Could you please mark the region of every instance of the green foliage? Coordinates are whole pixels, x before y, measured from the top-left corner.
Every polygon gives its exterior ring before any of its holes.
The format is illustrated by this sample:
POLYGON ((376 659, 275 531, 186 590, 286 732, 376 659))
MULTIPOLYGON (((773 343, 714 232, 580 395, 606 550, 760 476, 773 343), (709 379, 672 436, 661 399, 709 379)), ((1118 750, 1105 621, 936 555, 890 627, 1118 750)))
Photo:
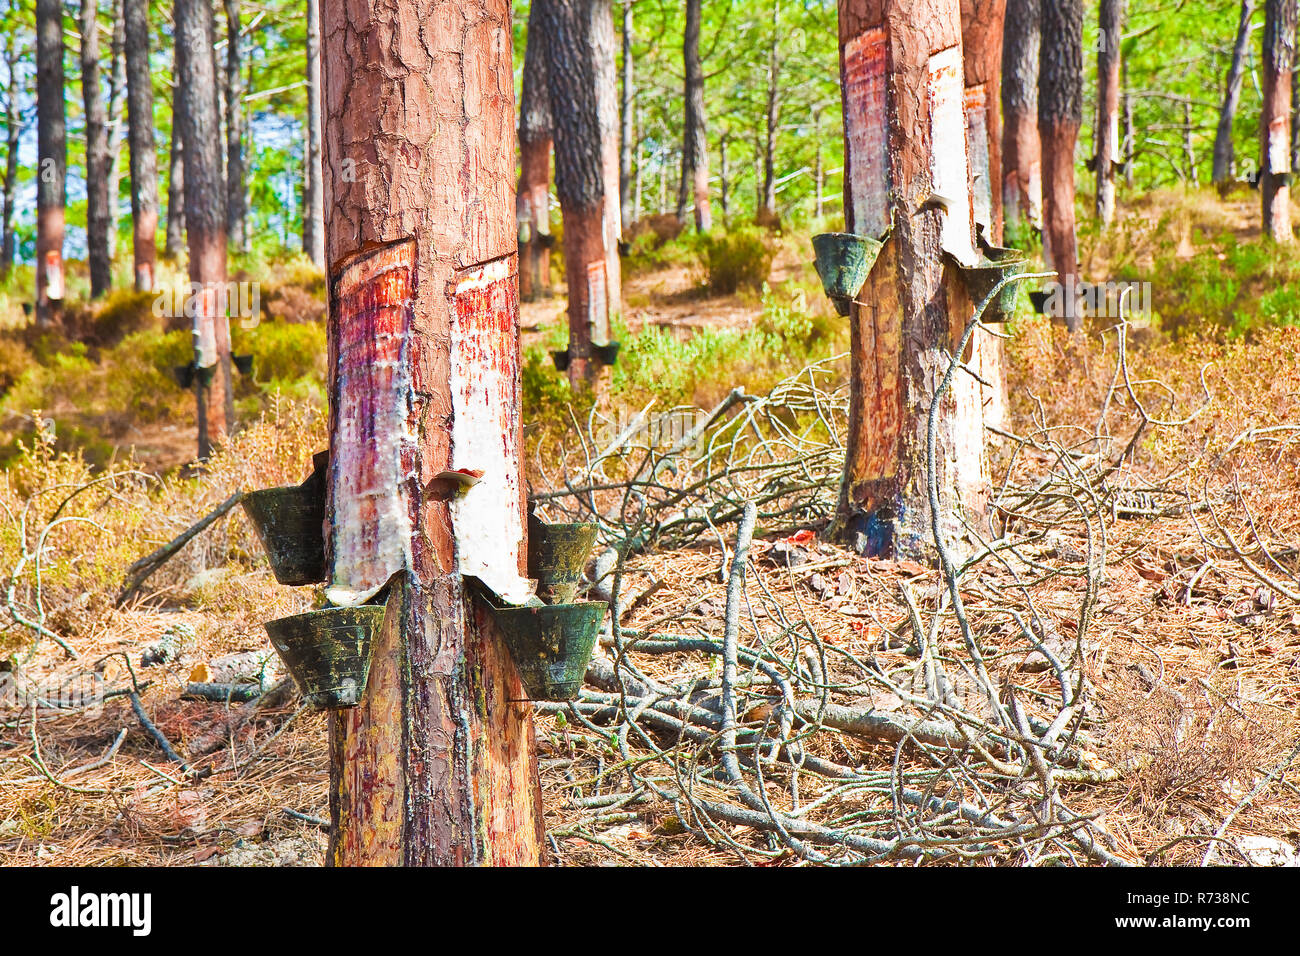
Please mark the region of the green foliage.
POLYGON ((700 258, 710 290, 716 294, 729 295, 743 288, 760 289, 766 281, 770 272, 776 249, 767 232, 754 227, 746 227, 723 234, 705 236, 700 245, 700 258))

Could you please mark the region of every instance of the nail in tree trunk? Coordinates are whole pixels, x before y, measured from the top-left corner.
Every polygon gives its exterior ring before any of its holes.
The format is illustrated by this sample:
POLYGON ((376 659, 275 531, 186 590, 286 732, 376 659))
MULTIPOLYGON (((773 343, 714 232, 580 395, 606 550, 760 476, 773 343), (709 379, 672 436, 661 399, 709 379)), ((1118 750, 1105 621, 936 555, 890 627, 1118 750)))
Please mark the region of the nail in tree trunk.
POLYGON ((1290 82, 1295 63, 1297 20, 1297 0, 1266 0, 1262 71, 1263 103, 1261 118, 1261 153, 1263 160, 1260 178, 1264 233, 1279 243, 1289 243, 1293 240, 1290 211, 1290 82))
MULTIPOLYGON (((225 82, 227 234, 229 243, 237 250, 246 251, 249 247, 249 236, 247 231, 244 150, 243 96, 244 92, 241 65, 241 34, 239 0, 223 0, 227 30, 225 82)), ((310 16, 308 33, 310 53, 310 16)), ((309 9, 314 1, 309 0, 309 9)))
POLYGON ((539 26, 540 19, 535 3, 530 11, 521 94, 519 130, 520 156, 520 176, 516 200, 516 213, 519 230, 519 254, 520 296, 526 302, 550 296, 550 252, 553 239, 550 228, 550 177, 552 142, 552 122, 546 61, 547 32, 539 26))
POLYGON ((110 260, 116 257, 121 173, 121 148, 125 138, 126 125, 124 118, 126 83, 124 50, 125 38, 122 0, 114 0, 112 5, 113 27, 110 57, 111 61, 107 110, 108 120, 108 245, 110 260))
MULTIPOLYGON (((849 231, 878 238, 893 229, 850 314, 851 397, 845 471, 836 521, 836 536, 855 549, 870 554, 925 559, 933 554, 927 482, 927 420, 939 380, 973 311, 956 262, 976 262, 965 127, 960 8, 957 0, 839 0, 839 33, 845 133, 845 208, 849 231)), ((980 386, 971 376, 958 374, 938 406, 935 450, 942 536, 955 542, 962 519, 977 522, 986 509, 988 479, 983 457, 984 407, 980 386)), ((979 368, 981 336, 977 334, 964 361, 979 368)))
POLYGON ((692 208, 694 224, 697 232, 706 232, 712 227, 709 193, 708 147, 704 101, 704 75, 699 51, 702 0, 687 0, 683 46, 684 74, 684 130, 681 174, 676 217, 685 224, 688 203, 692 208))
POLYGON ((227 265, 226 192, 222 164, 222 144, 216 97, 217 81, 213 50, 215 26, 211 0, 175 0, 175 26, 177 61, 176 116, 186 153, 185 206, 189 279, 198 290, 194 311, 195 361, 200 373, 195 376, 200 458, 207 458, 214 446, 225 440, 233 415, 229 327, 226 292, 227 265))
MULTIPOLYGON (((152 73, 149 61, 149 29, 147 0, 124 0, 127 83, 128 136, 133 228, 134 287, 138 291, 152 290, 155 282, 157 221, 158 217, 157 163, 154 130, 152 73)), ((171 245, 172 207, 169 201, 168 254, 174 254, 175 250, 171 245)))
POLYGON ((1115 213, 1116 173, 1121 162, 1119 109, 1120 105, 1120 91, 1121 29, 1125 14, 1125 0, 1101 0, 1099 8, 1099 33, 1097 55, 1097 119, 1095 136, 1096 214, 1104 225, 1110 225, 1115 213))
POLYGON ((556 187, 562 213, 569 324, 569 377, 574 386, 601 385, 601 359, 592 347, 609 343, 612 324, 622 308, 618 242, 621 232, 618 190, 618 145, 613 21, 609 0, 536 0, 540 28, 546 32, 547 67, 551 105, 565 104, 565 109, 552 109, 556 187))
POLYGON ((1077 298, 1078 267, 1075 209, 1075 182, 1074 153, 1082 118, 1082 0, 1041 0, 1041 42, 1038 97, 1039 136, 1042 150, 1043 184, 1044 250, 1050 268, 1058 272, 1058 281, 1064 290, 1063 305, 1067 327, 1072 334, 1083 326, 1077 298))
POLYGON ((1041 152, 1038 129, 1038 83, 1040 36, 1039 0, 1007 0, 1004 34, 1001 91, 1004 125, 1002 142, 1004 222, 1027 223, 1035 228, 1042 228, 1041 152))
POLYGON ((965 110, 969 147, 975 222, 989 243, 1000 246, 1002 239, 1001 123, 998 102, 1001 79, 1003 33, 1007 0, 961 0, 963 59, 965 83, 965 110))
POLYGON ((1233 124, 1239 103, 1249 46, 1252 18, 1257 8, 1256 0, 1242 0, 1238 24, 1231 62, 1225 83, 1225 93, 1217 126, 1213 157, 1213 181, 1216 186, 1226 185, 1232 178, 1234 157, 1233 124))
POLYGON ((334 865, 537 865, 542 853, 541 807, 531 712, 511 660, 469 576, 510 600, 519 601, 525 562, 514 196, 514 99, 509 1, 358 0, 350 5, 327 3, 322 10, 328 261, 331 423, 329 541, 332 601, 355 604, 388 586, 387 615, 375 640, 367 690, 359 706, 330 716, 331 826, 329 860, 334 865), (443 471, 474 469, 483 479, 461 497, 447 493, 443 471))
POLYGON ((304 192, 303 225, 303 247, 314 264, 325 269, 324 196, 322 173, 322 133, 320 11, 320 0, 308 0, 307 45, 307 79, 308 137, 306 155, 306 180, 304 192))
POLYGON ((762 156, 762 190, 757 219, 759 224, 769 228, 779 226, 779 220, 776 209, 776 188, 775 159, 776 139, 780 113, 780 92, 779 85, 781 65, 780 48, 780 0, 773 0, 771 18, 771 33, 769 50, 765 107, 765 120, 762 156))
POLYGON ((620 112, 620 200, 621 220, 625 225, 636 221, 637 211, 634 207, 633 186, 633 154, 638 145, 637 136, 637 90, 635 85, 634 62, 633 0, 623 0, 622 7, 621 39, 622 47, 622 78, 620 112))
POLYGON ((91 286, 91 298, 100 298, 111 286, 111 263, 108 232, 109 223, 107 114, 100 87, 99 61, 100 57, 98 11, 98 0, 81 0, 79 24, 81 77, 85 118, 87 213, 87 255, 91 286))
MULTIPOLYGON (((19 104, 20 82, 17 69, 20 53, 16 37, 17 31, 12 30, 7 33, 5 40, 5 58, 7 70, 6 99, 6 157, 3 186, 3 231, 0 237, 0 279, 7 279, 13 267, 15 250, 14 209, 18 172, 18 152, 23 123, 19 104)), ((17 0, 11 0, 10 9, 12 13, 17 0)))
POLYGON ((61 326, 64 291, 63 245, 65 222, 66 150, 65 85, 63 59, 63 12, 60 0, 36 0, 37 125, 38 131, 36 278, 36 322, 42 326, 61 326))

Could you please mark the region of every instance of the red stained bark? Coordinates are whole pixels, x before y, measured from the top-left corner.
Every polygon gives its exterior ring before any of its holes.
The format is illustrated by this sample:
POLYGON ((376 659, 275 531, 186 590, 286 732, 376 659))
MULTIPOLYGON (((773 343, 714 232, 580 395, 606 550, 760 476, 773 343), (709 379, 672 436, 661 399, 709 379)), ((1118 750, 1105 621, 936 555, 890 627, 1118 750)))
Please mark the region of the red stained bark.
POLYGON ((967 124, 971 161, 973 194, 976 198, 976 223, 985 225, 984 234, 992 244, 1001 245, 1003 228, 1002 195, 1001 119, 998 106, 1001 76, 1003 31, 1007 0, 961 0, 963 59, 964 75, 967 94, 967 124))
POLYGON ((1002 189, 1004 223, 1024 221, 1039 229, 1042 224, 1041 158, 1037 113, 1037 90, 1040 37, 1039 0, 1007 0, 1003 46, 1001 96, 1004 123, 1002 141, 1003 184, 1002 189))
MULTIPOLYGON (((491 498, 504 525, 523 523, 518 456, 518 307, 515 286, 514 106, 509 4, 504 0, 404 0, 396 7, 374 0, 322 6, 325 135, 326 253, 331 279, 331 459, 359 462, 374 452, 358 436, 398 435, 402 481, 384 482, 373 504, 409 524, 409 553, 393 586, 384 627, 376 639, 369 685, 360 707, 331 717, 331 863, 338 865, 536 865, 542 856, 541 809, 531 714, 512 664, 481 602, 469 593, 460 571, 469 544, 446 495, 428 491, 439 473, 468 465, 460 458, 483 434, 464 431, 470 416, 457 383, 476 370, 496 377, 482 411, 496 415, 492 439, 505 456, 484 479, 516 490, 491 498), (347 340, 381 339, 396 311, 368 312, 343 293, 365 257, 405 254, 409 250, 409 298, 400 318, 407 331, 385 340, 398 349, 393 390, 401 405, 376 401, 351 409, 358 429, 340 430, 347 340), (465 291, 486 270, 496 277, 485 291, 465 291)), ((362 509, 349 528, 330 528, 331 567, 340 565, 335 542, 354 532, 364 539, 370 514, 362 509)), ((519 565, 525 551, 521 528, 515 539, 496 542, 519 565)), ((340 472, 332 466, 332 496, 341 494, 340 472)))
POLYGON ((1265 7, 1265 24, 1263 40, 1263 106, 1261 116, 1262 165, 1260 181, 1264 233, 1278 243, 1293 242, 1290 208, 1290 182, 1291 178, 1290 131, 1291 80, 1295 62, 1298 0, 1267 0, 1265 7))
MULTIPOLYGON (((846 136, 846 204, 849 231, 880 235, 892 220, 892 233, 851 311, 851 421, 835 534, 865 553, 925 558, 933 554, 926 486, 927 464, 926 421, 946 358, 972 311, 958 269, 946 264, 941 242, 946 218, 960 211, 942 212, 932 201, 935 176, 966 139, 961 102, 960 12, 957 0, 840 0, 839 19, 846 136)), ((982 454, 983 402, 976 386, 960 385, 941 398, 936 456, 941 494, 941 534, 955 536, 957 515, 976 521, 987 503, 987 477, 982 454)), ((972 241, 968 205, 965 220, 957 220, 972 241)), ((967 361, 980 364, 979 340, 967 361)))

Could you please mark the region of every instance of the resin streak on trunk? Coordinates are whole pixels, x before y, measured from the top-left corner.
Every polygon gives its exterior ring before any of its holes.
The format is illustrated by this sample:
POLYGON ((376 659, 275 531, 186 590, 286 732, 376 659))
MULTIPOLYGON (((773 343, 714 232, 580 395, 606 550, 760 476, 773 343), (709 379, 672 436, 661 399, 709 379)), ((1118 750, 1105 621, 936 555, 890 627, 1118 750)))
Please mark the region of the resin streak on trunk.
POLYGON ((334 281, 330 319, 336 348, 333 391, 339 398, 331 442, 334 496, 332 509, 333 575, 328 595, 334 603, 345 606, 361 603, 379 591, 395 573, 410 567, 411 521, 409 495, 414 439, 410 419, 411 402, 408 348, 413 287, 414 243, 408 241, 376 251, 350 263, 334 281))

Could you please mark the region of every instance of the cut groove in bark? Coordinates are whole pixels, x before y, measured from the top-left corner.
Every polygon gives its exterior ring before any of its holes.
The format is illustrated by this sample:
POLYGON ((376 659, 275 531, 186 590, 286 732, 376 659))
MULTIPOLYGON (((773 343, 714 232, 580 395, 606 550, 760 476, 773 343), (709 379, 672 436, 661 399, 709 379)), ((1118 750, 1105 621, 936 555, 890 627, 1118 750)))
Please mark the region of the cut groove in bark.
POLYGON ((375 643, 367 693, 357 708, 331 716, 331 862, 336 865, 538 864, 542 850, 541 810, 531 714, 512 664, 487 614, 463 584, 467 561, 487 575, 513 566, 516 579, 524 570, 518 391, 518 305, 515 291, 514 98, 507 0, 469 0, 460 4, 404 0, 395 8, 378 0, 322 5, 326 258, 330 264, 331 476, 333 527, 327 537, 336 584, 345 567, 368 567, 360 592, 395 566, 388 615, 375 643), (449 500, 437 476, 483 458, 484 477, 458 503, 449 500), (372 562, 351 559, 343 542, 373 543, 372 562), (392 472, 399 485, 366 486, 347 482, 392 472), (392 365, 385 373, 363 368, 371 351, 392 365), (340 500, 353 490, 364 494, 352 504, 340 500), (391 375, 390 389, 372 376, 391 375))

